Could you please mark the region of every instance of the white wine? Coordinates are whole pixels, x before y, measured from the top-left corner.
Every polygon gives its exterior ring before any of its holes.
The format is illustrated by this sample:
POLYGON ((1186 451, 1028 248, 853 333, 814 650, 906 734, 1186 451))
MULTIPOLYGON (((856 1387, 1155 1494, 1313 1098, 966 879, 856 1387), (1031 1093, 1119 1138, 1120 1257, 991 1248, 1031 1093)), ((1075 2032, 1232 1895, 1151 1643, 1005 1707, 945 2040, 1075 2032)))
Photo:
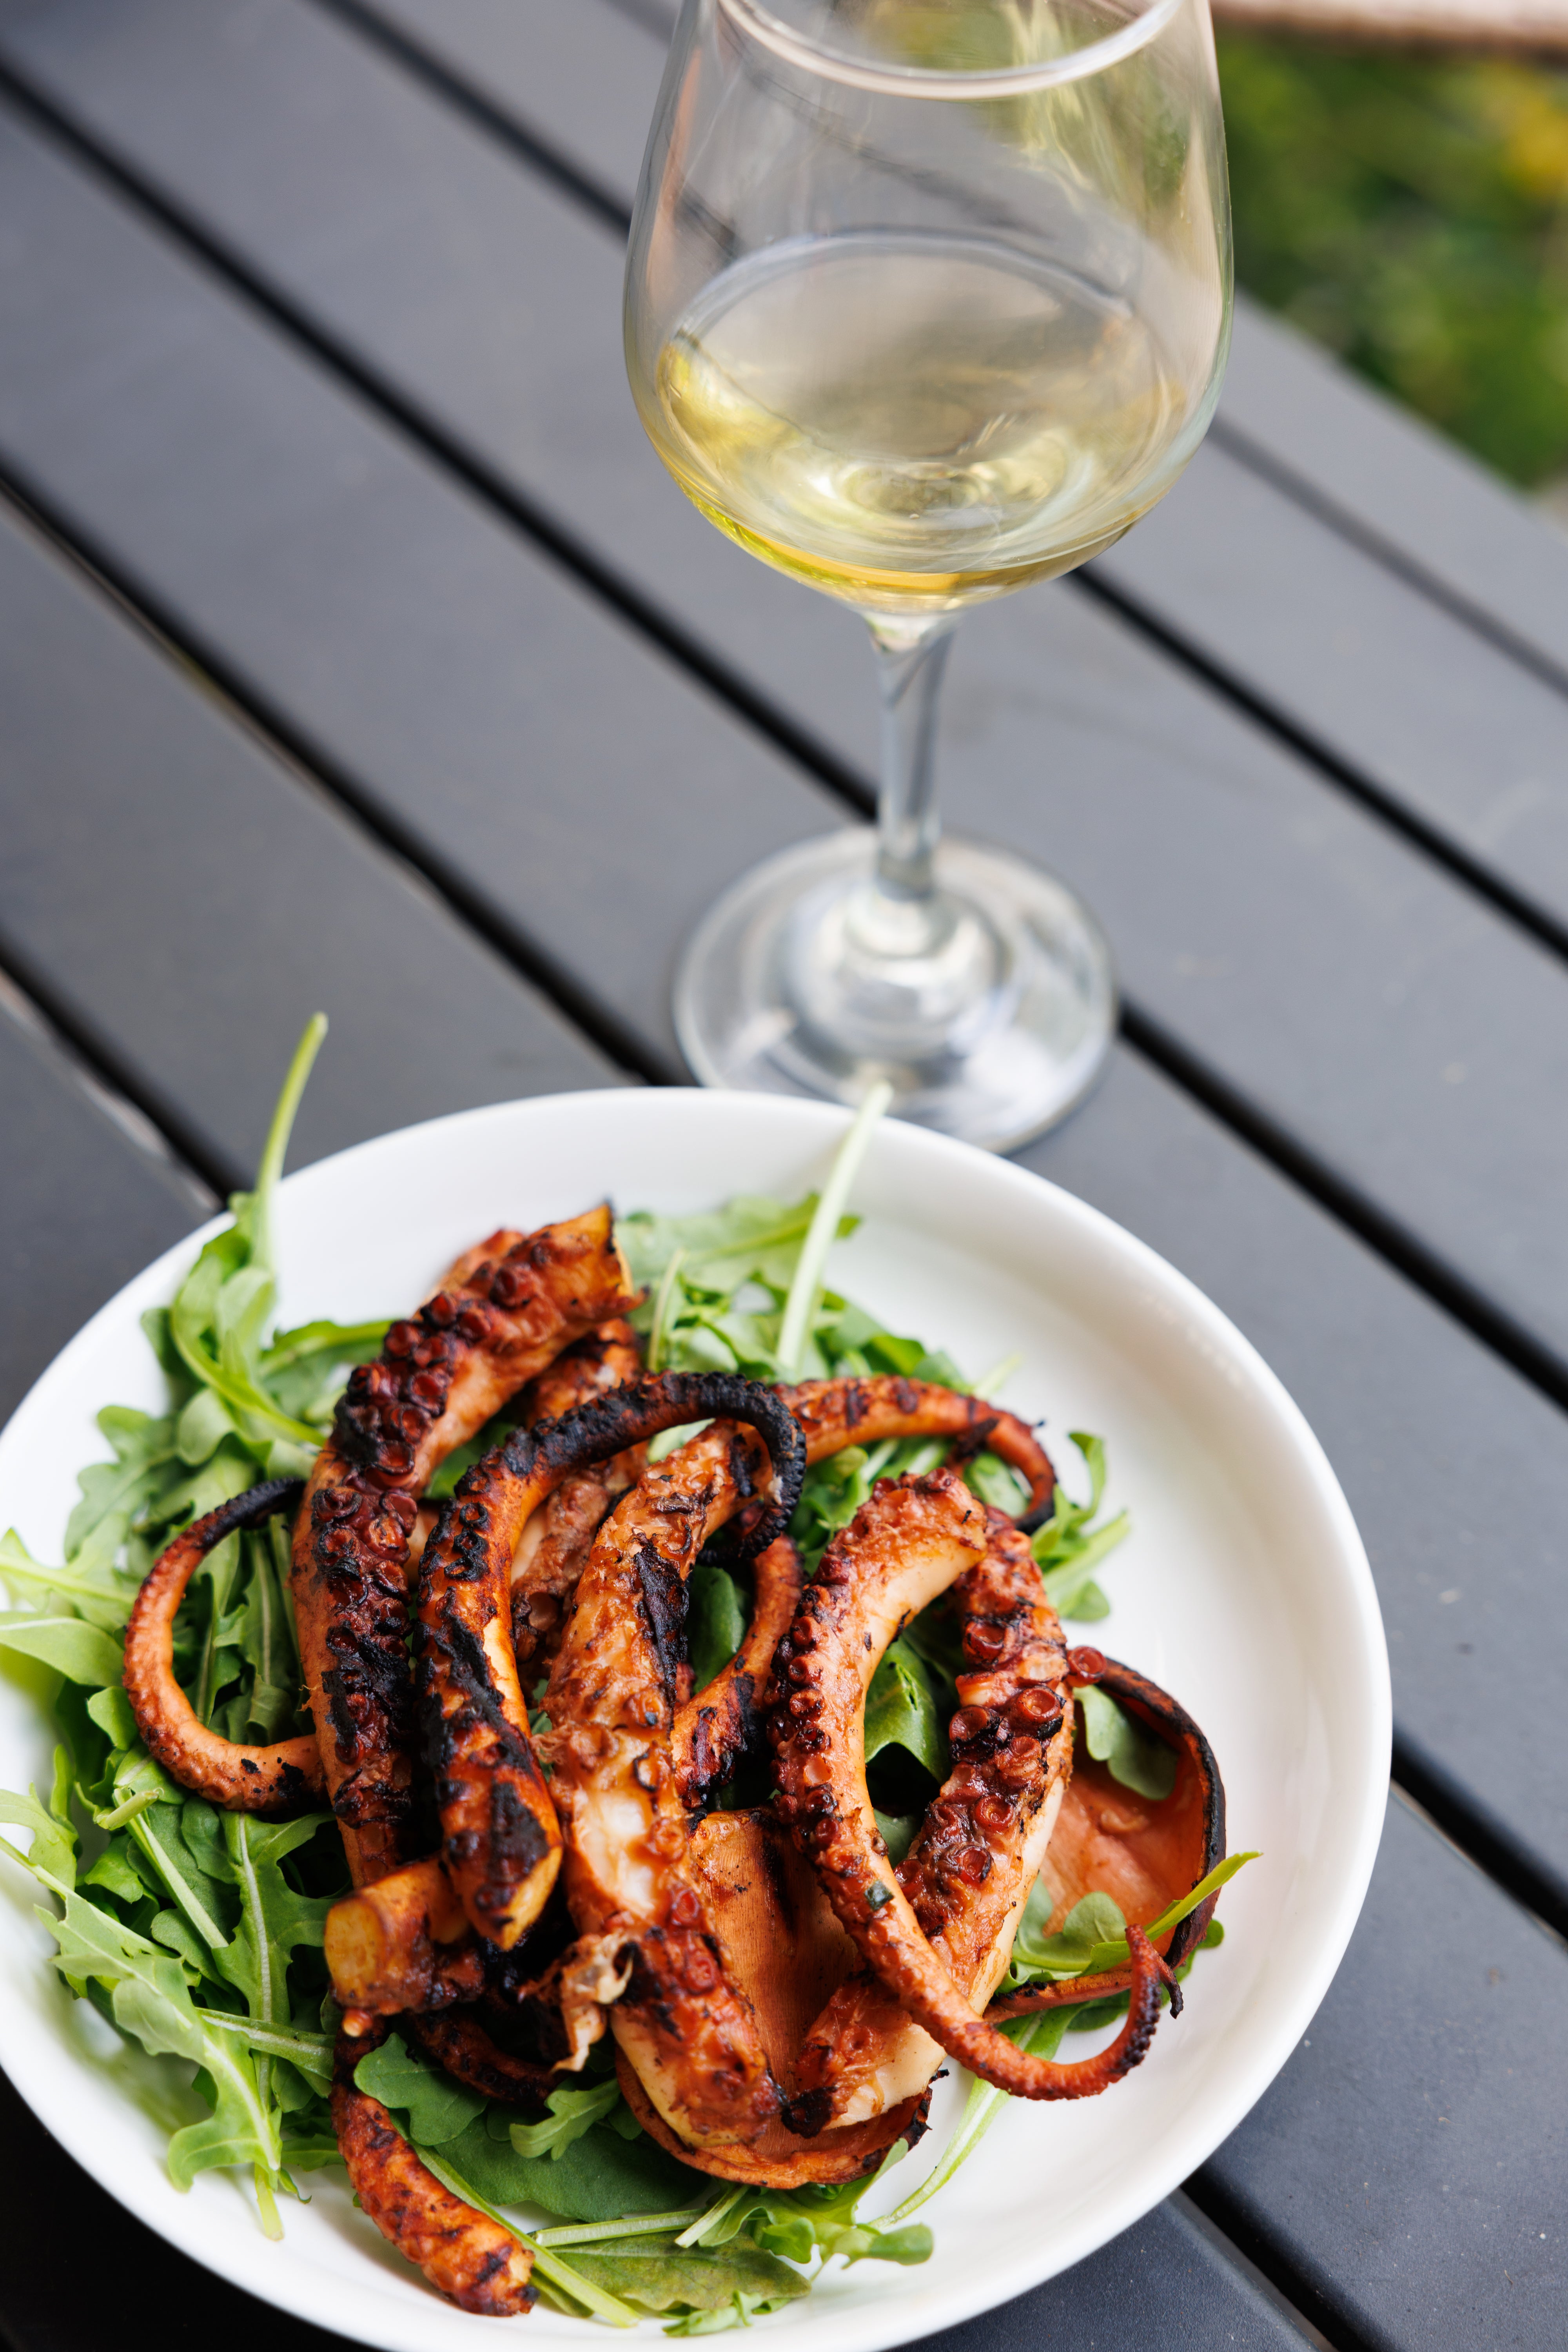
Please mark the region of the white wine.
POLYGON ((988 241, 887 231, 788 241, 735 266, 712 280, 661 351, 643 422, 678 483, 711 520, 762 559, 870 611, 952 610, 1074 567, 1114 542, 1167 488, 1197 439, 1205 385, 1179 373, 1139 313, 1075 278, 988 241))

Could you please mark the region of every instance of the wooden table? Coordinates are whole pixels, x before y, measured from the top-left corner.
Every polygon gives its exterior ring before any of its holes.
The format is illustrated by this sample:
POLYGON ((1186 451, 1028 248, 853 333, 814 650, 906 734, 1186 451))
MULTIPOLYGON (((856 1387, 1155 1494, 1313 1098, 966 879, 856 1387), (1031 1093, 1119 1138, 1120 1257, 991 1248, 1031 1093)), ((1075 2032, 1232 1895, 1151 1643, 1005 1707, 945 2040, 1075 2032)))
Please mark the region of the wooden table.
MULTIPOLYGON (((667 1006, 672 961, 698 911, 752 858, 868 808, 873 695, 856 627, 729 547, 667 483, 632 415, 619 356, 620 246, 667 30, 660 0, 0 0, 0 1057, 5 1406, 107 1294, 249 1174, 288 1048, 315 1005, 334 1024, 298 1131, 303 1159, 458 1107, 539 1091, 679 1076, 667 1006)), ((1213 1294, 1277 1366, 1325 1440, 1368 1539, 1392 1644, 1398 1734, 1386 1835, 1362 1925, 1310 2033, 1254 2113, 1178 2197, 1080 2269, 949 2338, 972 2352, 1047 2344, 1559 2349, 1568 2337, 1563 2250, 1568 1985, 1568 550, 1467 463, 1245 309, 1220 423, 1176 494, 1090 574, 973 618, 953 657, 942 757, 952 819, 1033 851, 1082 887, 1110 929, 1127 990, 1124 1034, 1103 1087, 1065 1129, 1021 1156, 1143 1234, 1213 1294)), ((112 2205, 6 2095, 0 2331, 16 2352, 90 2352, 154 2317, 167 2345, 302 2350, 311 2336, 174 2255, 112 2205)))

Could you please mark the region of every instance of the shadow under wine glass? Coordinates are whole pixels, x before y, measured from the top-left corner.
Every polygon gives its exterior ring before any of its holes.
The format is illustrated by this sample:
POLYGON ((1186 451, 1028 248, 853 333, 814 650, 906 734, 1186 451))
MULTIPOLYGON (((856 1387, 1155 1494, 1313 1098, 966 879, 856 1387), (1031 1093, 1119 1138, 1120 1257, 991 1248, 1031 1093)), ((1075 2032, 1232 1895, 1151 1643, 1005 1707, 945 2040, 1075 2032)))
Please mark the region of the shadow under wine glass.
POLYGON ((675 1014, 683 1051, 704 1083, 855 1099, 884 1078, 899 1115, 1000 1150, 1038 1133, 1079 1100, 1102 1065, 1116 1018, 1111 961, 1095 919, 1061 882, 1005 848, 940 834, 933 766, 935 702, 953 626, 966 607, 1073 569, 1114 543, 1173 484, 1203 438, 1216 401, 1229 337, 1231 264, 1223 134, 1207 0, 684 0, 645 160, 626 267, 626 335, 629 379, 648 436, 679 485, 716 526, 769 564, 859 609, 870 626, 883 713, 879 832, 851 828, 773 856, 732 885, 697 929, 676 979, 675 1014))

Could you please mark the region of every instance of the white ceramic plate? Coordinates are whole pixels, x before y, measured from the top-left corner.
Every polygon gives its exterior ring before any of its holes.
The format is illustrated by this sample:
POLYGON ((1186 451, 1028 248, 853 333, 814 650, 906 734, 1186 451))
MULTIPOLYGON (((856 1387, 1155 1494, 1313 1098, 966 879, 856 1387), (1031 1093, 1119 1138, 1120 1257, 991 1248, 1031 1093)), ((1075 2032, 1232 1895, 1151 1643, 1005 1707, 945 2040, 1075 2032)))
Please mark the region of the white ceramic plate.
MULTIPOLYGON (((1068 2267, 1134 2222, 1200 2165, 1258 2098, 1310 2021, 1352 1934, 1376 1852, 1388 1779, 1391 1704, 1384 1636, 1366 1558, 1341 1489, 1300 1413, 1247 1342, 1187 1280, 1100 1213, 1008 1162, 901 1123, 877 1135, 854 1196, 866 1223, 833 1257, 832 1281, 892 1327, 943 1348, 973 1374, 1016 1350, 1025 1359, 1005 1400, 1055 1433, 1088 1427, 1108 1437, 1114 1505, 1131 1507, 1135 1531, 1106 1572, 1114 1612, 1091 1637, 1173 1691, 1209 1733, 1228 1789, 1230 1845, 1264 1853, 1224 1894, 1225 1946, 1198 1958, 1183 2019, 1163 2021, 1144 2065, 1101 2099, 1008 2108, 972 2161, 927 2210, 937 2249, 924 2268, 859 2264, 762 2325, 777 2338, 810 2329, 815 2352, 876 2352, 973 2315, 1068 2267)), ((479 1110, 370 1142, 299 1173, 282 1186, 279 1222, 284 1323, 326 1315, 352 1321, 405 1309, 464 1244, 501 1222, 530 1228, 607 1194, 622 1208, 700 1209, 741 1191, 794 1198, 820 1180, 846 1122, 841 1110, 774 1097, 633 1090, 550 1098, 479 1110)), ((285 2242, 261 2238, 246 2189, 213 2173, 181 2196, 163 2170, 163 2129, 144 2101, 157 2071, 121 2053, 95 2015, 59 1989, 23 1873, 0 1864, 0 2063, 47 2126, 96 2179, 170 2242, 260 2298, 387 2352, 440 2352, 494 2340, 498 2326, 440 2302, 353 2209, 340 2177, 312 2175, 310 2208, 285 2205, 285 2242)), ((45 1373, 0 1438, 0 1527, 16 1524, 38 1557, 57 1559, 79 1467, 104 1454, 92 1415, 110 1401, 162 1409, 161 1385, 137 1318, 169 1297, 205 1234, 166 1255, 100 1311, 45 1373)), ((50 1735, 23 1690, 0 1680, 0 1787, 45 1780, 50 1735)), ((931 2137, 881 2198, 885 2208, 922 2176, 957 2112, 961 2084, 940 2086, 931 2137)), ((587 2325, 539 2307, 525 2323, 531 2338, 583 2337, 587 2325)))

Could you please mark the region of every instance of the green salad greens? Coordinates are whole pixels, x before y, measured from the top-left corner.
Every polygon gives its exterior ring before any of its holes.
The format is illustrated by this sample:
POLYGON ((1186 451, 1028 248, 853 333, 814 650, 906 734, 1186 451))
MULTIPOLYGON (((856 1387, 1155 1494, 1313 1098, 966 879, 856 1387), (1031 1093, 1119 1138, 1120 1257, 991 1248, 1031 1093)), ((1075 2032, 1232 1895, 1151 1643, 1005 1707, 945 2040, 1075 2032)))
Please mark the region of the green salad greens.
MULTIPOLYGON (((97 1418, 110 1457, 83 1469, 58 1567, 35 1559, 14 1530, 0 1539, 3 1668, 49 1712, 58 1735, 48 1788, 0 1796, 0 1818, 29 1839, 0 1845, 39 1885, 59 1976, 132 2046, 171 2064, 138 2078, 169 2128, 168 2171, 178 2187, 215 2166, 249 2174, 263 2230, 280 2236, 279 2197, 304 2199, 303 2175, 340 2160, 326 2100, 338 2015, 321 1950, 326 1913, 347 1888, 342 1844, 328 1811, 277 1824, 220 1811, 172 1780, 142 1747, 122 1685, 121 1633, 141 1580, 178 1528, 266 1476, 307 1471, 351 1368, 377 1355, 387 1323, 269 1329, 277 1292, 272 1215, 291 1122, 326 1024, 319 1015, 300 1039, 251 1192, 233 1197, 231 1223, 204 1247, 168 1306, 142 1318, 168 1392, 162 1414, 110 1405, 97 1418)), ((924 2262, 931 2235, 906 2218, 942 2184, 999 2110, 1003 2095, 977 2084, 957 2136, 934 2173, 888 2222, 861 2221, 858 2209, 905 2149, 895 2147, 874 2181, 789 2192, 730 2189, 673 2159, 643 2133, 619 2094, 606 2043, 552 2095, 544 2120, 482 2100, 392 2034, 355 2069, 437 2177, 533 2248, 536 2282, 563 2308, 625 2326, 652 2313, 680 2336, 726 2329, 801 2296, 826 2261, 924 2262)), ((962 1369, 918 1339, 890 1331, 822 1280, 828 1246, 856 1230, 843 1205, 879 1104, 869 1102, 851 1130, 823 1194, 789 1204, 749 1195, 696 1217, 626 1216, 617 1228, 645 1298, 635 1316, 651 1367, 735 1370, 759 1380, 889 1372, 970 1389, 962 1369)), ((177 1622, 175 1671, 199 1716, 226 1738, 270 1741, 308 1728, 289 1591, 288 1532, 279 1520, 218 1545, 195 1574, 177 1622)), ((955 1706, 956 1631, 939 1601, 893 1643, 872 1684, 865 1718, 871 1792, 896 1858, 949 1769, 945 1726, 955 1706)), ((1088 1490, 1080 1502, 1058 1486, 1053 1515, 1032 1541, 1047 1589, 1064 1617, 1097 1620, 1110 1607, 1095 1573, 1129 1529, 1126 1512, 1100 1518, 1107 1470, 1100 1439, 1074 1433, 1088 1490)), ((849 1450, 809 1471, 792 1528, 811 1569, 880 1476, 930 1469, 948 1454, 943 1442, 911 1441, 849 1450)), ((1105 1969, 1126 1957, 1122 1916, 1105 1895, 1089 1896, 1050 1937, 1048 1898, 1037 1887, 1013 1953, 1009 1986, 1105 1969)), ((735 1653, 749 1618, 745 1572, 706 1557, 691 1577, 689 1637, 699 1687, 735 1653)), ((1170 1787, 1171 1757, 1104 1694, 1089 1692, 1083 1727, 1091 1752, 1132 1790, 1152 1797, 1170 1787)), ((1005 1463, 983 1452, 963 1471, 978 1496, 1016 1511, 1024 1489, 1005 1463)), ((1039 2050, 1056 2046, 1068 2011, 1008 2028, 1039 2050)), ((505 1415, 444 1466, 443 1492, 506 1426, 505 1415)), ((765 1798, 765 1769, 751 1766, 722 1801, 765 1798)), ((1240 1864, 1234 1857, 1161 1925, 1193 1907, 1240 1864)), ((989 1394, 1008 1373, 1000 1366, 973 1387, 989 1394)))

